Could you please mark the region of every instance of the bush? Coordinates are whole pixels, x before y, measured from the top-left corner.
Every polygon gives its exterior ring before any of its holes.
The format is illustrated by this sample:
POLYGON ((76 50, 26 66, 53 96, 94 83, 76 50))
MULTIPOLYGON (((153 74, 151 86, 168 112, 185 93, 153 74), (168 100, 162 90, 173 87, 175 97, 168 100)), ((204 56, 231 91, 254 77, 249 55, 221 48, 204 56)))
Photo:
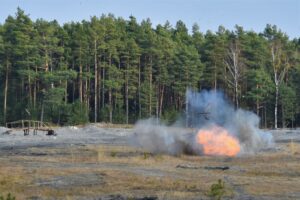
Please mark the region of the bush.
POLYGON ((171 109, 169 109, 165 111, 164 112, 161 119, 163 119, 161 120, 167 124, 173 124, 178 118, 178 111, 177 111, 173 108, 171 109))
POLYGON ((87 109, 85 105, 80 103, 79 101, 74 102, 76 103, 71 104, 69 114, 67 120, 68 121, 67 123, 71 125, 82 124, 84 124, 88 122, 89 121, 88 117, 88 113, 87 109))
POLYGON ((118 107, 113 111, 113 123, 116 123, 121 124, 126 123, 126 115, 123 109, 118 107))
POLYGON ((104 122, 108 122, 109 120, 109 106, 105 106, 105 107, 100 109, 99 113, 100 121, 104 122))
POLYGON ((218 181, 218 183, 214 184, 211 185, 210 190, 208 193, 208 196, 212 197, 213 199, 220 200, 225 194, 226 193, 224 181, 223 182, 220 178, 218 181))
POLYGON ((7 197, 3 197, 1 194, 0 199, 1 200, 15 200, 16 198, 9 193, 8 193, 7 197))
POLYGON ((110 154, 111 157, 116 157, 117 153, 118 152, 112 151, 110 154))

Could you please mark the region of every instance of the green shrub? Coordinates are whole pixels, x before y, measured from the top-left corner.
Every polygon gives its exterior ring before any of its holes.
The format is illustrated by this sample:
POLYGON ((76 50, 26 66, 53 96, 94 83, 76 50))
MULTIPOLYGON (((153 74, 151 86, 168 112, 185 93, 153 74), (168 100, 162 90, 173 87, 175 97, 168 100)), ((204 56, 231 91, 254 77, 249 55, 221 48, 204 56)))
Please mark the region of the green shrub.
POLYGON ((175 110, 175 108, 170 108, 172 109, 169 109, 163 112, 163 114, 161 118, 163 122, 165 122, 167 124, 173 124, 178 118, 178 111, 175 110))
POLYGON ((218 183, 214 184, 211 185, 210 190, 208 193, 208 197, 209 196, 214 199, 219 200, 224 196, 226 192, 225 187, 224 180, 223 182, 220 178, 218 181, 218 183))
POLYGON ((74 102, 76 103, 71 104, 68 119, 68 123, 69 125, 84 124, 88 122, 89 121, 87 107, 86 109, 86 105, 82 104, 78 101, 74 102))
POLYGON ((16 198, 9 193, 8 193, 7 197, 3 197, 1 194, 0 199, 1 200, 15 200, 16 198))
POLYGON ((118 107, 113 111, 113 123, 121 124, 126 123, 126 115, 123 109, 118 107))
POLYGON ((112 157, 116 157, 117 153, 118 152, 114 152, 114 151, 110 153, 111 158, 112 157))
POLYGON ((146 152, 143 153, 143 158, 146 159, 150 158, 151 154, 152 153, 146 152))
POLYGON ((100 121, 105 122, 109 122, 109 106, 105 106, 105 107, 100 109, 99 113, 100 121))

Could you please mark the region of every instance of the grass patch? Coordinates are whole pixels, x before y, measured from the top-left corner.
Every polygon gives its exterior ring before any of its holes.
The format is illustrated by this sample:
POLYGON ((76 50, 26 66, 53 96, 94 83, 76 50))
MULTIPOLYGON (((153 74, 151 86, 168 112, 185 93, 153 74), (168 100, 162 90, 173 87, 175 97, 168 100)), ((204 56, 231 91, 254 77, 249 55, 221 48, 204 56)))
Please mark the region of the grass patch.
POLYGON ((233 197, 233 194, 232 189, 228 188, 225 184, 225 182, 221 179, 219 179, 217 183, 212 184, 209 191, 207 193, 208 196, 215 200, 221 200, 224 196, 229 197, 227 196, 233 197))
POLYGON ((0 195, 0 200, 15 200, 16 198, 10 193, 8 193, 7 196, 4 196, 0 195))
POLYGON ((117 152, 114 151, 110 153, 111 158, 112 157, 116 157, 117 153, 117 152))

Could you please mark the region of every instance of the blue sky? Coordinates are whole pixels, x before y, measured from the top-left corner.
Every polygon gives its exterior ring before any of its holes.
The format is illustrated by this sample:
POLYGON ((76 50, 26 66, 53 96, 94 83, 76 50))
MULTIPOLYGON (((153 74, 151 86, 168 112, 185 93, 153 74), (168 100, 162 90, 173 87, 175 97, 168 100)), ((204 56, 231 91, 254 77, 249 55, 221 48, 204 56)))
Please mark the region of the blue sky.
POLYGON ((234 28, 235 24, 241 25, 247 30, 253 30, 257 32, 262 32, 267 23, 274 24, 292 38, 296 37, 300 37, 300 0, 114 0, 0 0, 0 23, 3 23, 8 15, 14 15, 18 6, 26 12, 32 19, 43 18, 47 20, 51 20, 55 19, 62 23, 73 21, 80 21, 84 19, 88 20, 91 16, 112 13, 118 17, 120 16, 126 19, 131 15, 135 16, 139 22, 143 19, 150 18, 153 25, 162 24, 168 19, 174 26, 178 20, 184 21, 190 30, 194 22, 198 23, 202 32, 209 30, 216 31, 220 24, 231 30, 234 28))

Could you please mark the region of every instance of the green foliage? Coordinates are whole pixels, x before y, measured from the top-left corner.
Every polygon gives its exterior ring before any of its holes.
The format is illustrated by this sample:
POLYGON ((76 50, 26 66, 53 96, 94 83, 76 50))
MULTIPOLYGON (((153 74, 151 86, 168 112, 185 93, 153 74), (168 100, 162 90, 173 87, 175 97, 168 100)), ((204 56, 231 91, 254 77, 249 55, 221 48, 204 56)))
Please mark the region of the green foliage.
POLYGON ((125 113, 124 109, 117 107, 119 108, 114 109, 113 114, 114 118, 113 119, 113 123, 121 124, 125 123, 126 116, 125 113))
POLYGON ((102 107, 99 113, 99 116, 101 120, 101 121, 105 122, 109 122, 109 107, 107 106, 106 105, 103 109, 102 107))
POLYGON ((246 94, 245 97, 253 102, 260 103, 264 102, 269 98, 267 97, 271 95, 274 93, 274 89, 275 89, 270 76, 264 69, 260 68, 259 69, 255 69, 249 70, 248 75, 248 80, 249 88, 246 94))
POLYGON ((112 157, 116 157, 117 156, 117 152, 113 151, 110 153, 111 158, 112 157))
MULTIPOLYGON (((274 111, 275 83, 280 86, 278 107, 279 121, 289 126, 294 122, 299 126, 299 121, 294 117, 299 116, 300 79, 299 81, 300 67, 300 39, 290 40, 276 25, 267 25, 262 34, 245 30, 239 25, 232 32, 221 25, 216 32, 209 31, 205 33, 200 32, 198 24, 194 24, 191 35, 184 22, 178 21, 173 28, 168 21, 164 25, 158 24, 154 29, 150 19, 143 20, 140 24, 132 15, 128 20, 118 18, 111 14, 98 17, 94 16, 89 20, 67 23, 61 26, 56 20, 48 21, 41 19, 34 21, 18 7, 16 15, 7 17, 4 24, 0 24, 0 98, 1 107, 0 118, 1 122, 17 120, 23 118, 39 119, 60 124, 77 124, 95 120, 116 123, 133 123, 138 119, 153 116, 161 119, 167 123, 172 123, 185 108, 185 94, 188 87, 196 90, 207 89, 219 89, 225 92, 229 99, 235 99, 243 107, 256 112, 262 117, 265 110, 274 111), (227 61, 233 44, 237 44, 238 69, 237 92, 233 86, 234 79, 227 61)), ((267 112, 263 122, 270 125, 274 118, 274 113, 267 112)))
POLYGON ((65 91, 64 88, 51 88, 47 91, 46 92, 44 98, 44 102, 49 105, 58 106, 62 104, 63 103, 64 95, 65 91))
MULTIPOLYGON (((283 123, 290 123, 295 120, 295 116, 297 111, 297 103, 296 90, 293 88, 284 84, 280 86, 280 95, 281 93, 280 100, 282 109, 283 123)), ((286 124, 283 124, 284 127, 286 127, 286 124)))
POLYGON ((170 108, 172 109, 165 110, 161 118, 164 123, 168 124, 172 124, 177 120, 179 115, 178 110, 177 112, 175 108, 170 108))
POLYGON ((150 158, 151 154, 152 153, 146 152, 144 152, 143 155, 143 159, 145 159, 145 160, 150 158))
POLYGON ((220 179, 219 178, 218 183, 212 184, 208 193, 208 197, 209 196, 214 199, 218 200, 222 199, 222 197, 226 194, 226 190, 224 181, 220 179))
POLYGON ((75 125, 88 123, 89 119, 88 118, 88 111, 85 105, 80 103, 81 102, 77 101, 68 106, 70 107, 69 114, 67 118, 67 123, 71 125, 75 125))
POLYGON ((8 193, 6 197, 1 195, 0 196, 0 200, 16 200, 16 198, 10 193, 8 193))

